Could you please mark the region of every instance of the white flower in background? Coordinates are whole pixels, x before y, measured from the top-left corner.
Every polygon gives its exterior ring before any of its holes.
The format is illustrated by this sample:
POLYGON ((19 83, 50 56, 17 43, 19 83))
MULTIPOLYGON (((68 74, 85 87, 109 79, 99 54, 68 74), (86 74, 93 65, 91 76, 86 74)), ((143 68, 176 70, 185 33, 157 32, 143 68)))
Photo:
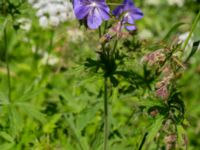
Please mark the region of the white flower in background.
POLYGON ((185 0, 168 0, 168 4, 171 5, 176 5, 180 7, 182 7, 184 4, 185 0))
POLYGON ((74 19, 75 17, 73 10, 73 7, 71 2, 69 1, 71 0, 29 0, 29 2, 37 11, 36 15, 39 17, 39 23, 41 27, 46 28, 49 26, 55 27, 59 25, 59 24, 68 20, 74 19))
POLYGON ((145 0, 146 4, 150 5, 157 6, 159 5, 161 1, 159 0, 146 0, 146 2, 145 0))
POLYGON ((149 30, 145 29, 141 31, 139 35, 139 37, 141 40, 150 39, 153 37, 153 33, 149 30))
POLYGON ((41 61, 42 64, 45 65, 46 65, 47 61, 48 63, 48 65, 52 66, 56 65, 59 61, 59 60, 60 59, 52 54, 48 54, 46 51, 43 55, 43 57, 41 61))
MULTIPOLYGON (((184 44, 188 37, 190 33, 191 32, 186 32, 184 33, 180 35, 179 35, 178 39, 178 43, 184 45, 184 44)), ((187 47, 186 45, 186 49, 191 49, 193 45, 193 39, 192 41, 193 34, 189 41, 187 47)))
POLYGON ((84 32, 83 34, 82 30, 76 29, 67 29, 67 34, 69 38, 70 41, 75 43, 79 41, 80 40, 81 42, 84 38, 84 32))
POLYGON ((29 31, 32 25, 32 21, 29 19, 25 18, 21 18, 17 20, 17 22, 19 25, 20 29, 27 31, 29 31))
POLYGON ((50 16, 49 18, 49 22, 51 26, 55 26, 54 27, 59 25, 60 21, 58 17, 54 16, 50 16))
MULTIPOLYGON (((181 42, 182 44, 183 45, 189 35, 190 32, 188 32, 181 34, 178 38, 179 45, 181 42)), ((186 49, 190 49, 189 50, 193 47, 194 40, 193 39, 193 35, 192 35, 189 41, 187 47, 186 45, 186 49)), ((199 47, 198 46, 197 50, 200 50, 200 44, 199 47)))
MULTIPOLYGON (((188 57, 192 49, 194 41, 193 36, 194 35, 192 35, 188 42, 188 44, 186 46, 184 53, 183 59, 186 59, 187 57, 187 55, 188 57)), ((179 35, 178 39, 178 43, 181 44, 182 49, 184 45, 186 40, 187 40, 188 36, 189 36, 190 32, 186 32, 184 33, 180 35, 179 35)), ((200 50, 200 46, 196 49, 199 50, 200 50)))
POLYGON ((48 18, 45 16, 43 16, 39 18, 39 23, 41 27, 46 28, 48 27, 48 18))

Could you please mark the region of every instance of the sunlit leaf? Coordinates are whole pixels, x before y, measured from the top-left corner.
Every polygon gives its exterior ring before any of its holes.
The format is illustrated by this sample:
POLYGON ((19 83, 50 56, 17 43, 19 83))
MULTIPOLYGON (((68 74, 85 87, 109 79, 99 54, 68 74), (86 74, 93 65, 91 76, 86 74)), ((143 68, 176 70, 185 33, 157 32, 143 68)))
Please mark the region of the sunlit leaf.
POLYGON ((155 123, 152 124, 149 128, 147 138, 147 143, 148 143, 152 142, 154 138, 155 138, 162 126, 164 119, 164 117, 163 116, 159 116, 155 119, 155 123))
POLYGON ((177 31, 177 29, 181 26, 185 24, 185 23, 180 22, 180 23, 175 24, 169 31, 166 35, 165 34, 164 40, 170 39, 169 38, 173 33, 173 32, 177 31))
POLYGON ((12 136, 5 132, 0 132, 0 136, 9 142, 14 143, 14 140, 12 136))
POLYGON ((42 113, 35 107, 31 104, 27 103, 21 103, 23 102, 19 103, 21 102, 14 104, 19 107, 21 111, 24 111, 26 115, 27 115, 41 122, 41 123, 45 123, 46 121, 45 115, 42 113))
POLYGON ((56 124, 61 117, 63 115, 59 114, 56 114, 52 116, 50 120, 49 120, 47 124, 44 125, 43 129, 44 133, 52 133, 54 129, 55 127, 56 129, 56 124))

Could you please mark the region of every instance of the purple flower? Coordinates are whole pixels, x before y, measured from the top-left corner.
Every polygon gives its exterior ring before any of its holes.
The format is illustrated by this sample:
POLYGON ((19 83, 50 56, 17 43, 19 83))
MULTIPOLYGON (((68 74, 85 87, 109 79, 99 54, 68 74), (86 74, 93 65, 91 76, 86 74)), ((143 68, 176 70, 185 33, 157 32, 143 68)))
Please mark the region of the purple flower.
POLYGON ((110 9, 109 8, 106 4, 105 0, 74 0, 74 10, 76 17, 80 20, 86 19, 87 20, 87 24, 90 29, 94 29, 98 28, 101 24, 103 20, 108 20, 109 18, 109 13, 110 9))
POLYGON ((122 23, 125 24, 130 24, 126 26, 126 29, 132 31, 130 30, 135 30, 136 28, 134 24, 135 24, 135 20, 139 20, 139 19, 143 18, 143 12, 138 8, 136 8, 132 0, 124 0, 124 2, 113 11, 113 15, 117 16, 118 17, 123 14, 122 23))

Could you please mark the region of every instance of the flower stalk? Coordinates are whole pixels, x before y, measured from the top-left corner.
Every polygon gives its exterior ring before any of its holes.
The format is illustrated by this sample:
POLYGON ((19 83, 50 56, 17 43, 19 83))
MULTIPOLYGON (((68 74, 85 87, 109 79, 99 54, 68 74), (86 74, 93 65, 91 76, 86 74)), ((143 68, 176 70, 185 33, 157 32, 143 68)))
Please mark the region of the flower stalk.
POLYGON ((55 29, 51 29, 50 32, 51 32, 50 35, 51 33, 50 38, 48 52, 48 56, 46 61, 46 65, 48 65, 51 52, 52 52, 53 46, 54 30, 55 29))
POLYGON ((195 30, 199 20, 200 20, 200 9, 199 11, 196 18, 195 19, 192 25, 191 31, 190 32, 184 44, 183 49, 184 50, 185 50, 189 42, 190 38, 191 38, 194 31, 195 30))
POLYGON ((9 55, 7 43, 7 35, 6 26, 4 29, 4 40, 5 46, 4 44, 5 52, 5 57, 6 65, 7 77, 8 91, 8 97, 10 103, 11 101, 11 87, 10 72, 9 59, 9 55))
POLYGON ((104 77, 104 150, 108 150, 108 137, 109 133, 108 124, 108 79, 105 75, 104 77))

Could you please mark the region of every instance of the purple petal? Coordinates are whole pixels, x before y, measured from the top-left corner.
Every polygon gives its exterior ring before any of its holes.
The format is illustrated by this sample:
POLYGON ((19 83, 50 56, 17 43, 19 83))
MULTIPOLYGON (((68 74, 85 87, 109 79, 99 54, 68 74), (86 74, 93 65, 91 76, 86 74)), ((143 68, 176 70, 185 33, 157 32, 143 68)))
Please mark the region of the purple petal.
POLYGON ((80 6, 81 6, 81 1, 79 0, 73 0, 73 5, 74 9, 75 9, 80 6))
POLYGON ((98 9, 99 13, 101 16, 103 20, 109 20, 110 17, 108 12, 106 10, 102 9, 98 9))
POLYGON ((101 24, 102 22, 102 18, 98 10, 99 9, 94 8, 96 9, 90 11, 88 16, 87 19, 87 24, 90 29, 94 29, 98 28, 101 24))
POLYGON ((118 17, 122 12, 123 14, 124 9, 123 8, 125 7, 121 6, 118 6, 118 7, 114 9, 112 13, 113 15, 118 17))
POLYGON ((113 10, 113 15, 118 16, 123 13, 126 12, 130 11, 131 9, 136 8, 134 6, 134 2, 133 4, 132 0, 124 0, 123 3, 113 10))
POLYGON ((130 15, 128 15, 124 17, 123 20, 124 23, 134 24, 134 18, 130 15))
POLYGON ((100 5, 99 3, 99 8, 103 9, 107 12, 109 13, 110 12, 110 8, 108 7, 106 3, 101 3, 100 5))
POLYGON ((123 3, 124 5, 133 6, 134 6, 134 4, 132 0, 124 0, 123 3))
POLYGON ((76 7, 74 10, 75 14, 78 19, 84 19, 88 14, 90 10, 88 6, 78 6, 80 7, 76 7))
POLYGON ((136 26, 132 25, 133 26, 126 26, 126 29, 130 31, 136 30, 136 26))
POLYGON ((143 18, 143 13, 139 8, 135 8, 130 12, 131 14, 131 16, 135 19, 133 20, 138 20, 143 18))

